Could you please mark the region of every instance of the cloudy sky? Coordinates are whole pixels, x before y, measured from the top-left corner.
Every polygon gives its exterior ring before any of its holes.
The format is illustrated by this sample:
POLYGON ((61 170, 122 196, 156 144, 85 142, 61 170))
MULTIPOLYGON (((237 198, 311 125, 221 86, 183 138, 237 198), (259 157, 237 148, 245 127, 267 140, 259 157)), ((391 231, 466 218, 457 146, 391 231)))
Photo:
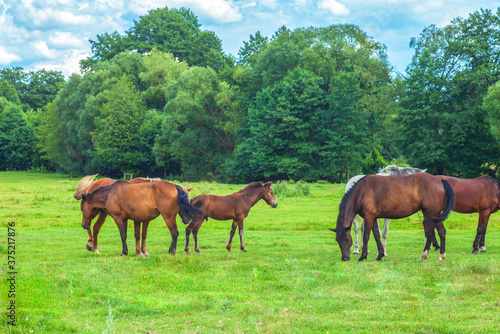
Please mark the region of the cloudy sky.
POLYGON ((89 39, 95 40, 98 34, 117 32, 122 34, 151 9, 167 7, 172 8, 189 7, 198 17, 203 30, 214 31, 222 41, 224 52, 237 56, 239 48, 257 31, 270 38, 282 24, 291 29, 313 26, 326 26, 338 23, 349 23, 357 25, 377 41, 386 44, 390 62, 402 74, 414 55, 409 46, 410 37, 418 37, 424 27, 433 24, 442 27, 458 16, 465 17, 479 8, 497 10, 500 1, 477 0, 331 0, 166 0, 0 0, 0 68, 22 67, 26 70, 37 70, 43 68, 60 71, 66 76, 79 71, 78 61, 91 55, 89 39))

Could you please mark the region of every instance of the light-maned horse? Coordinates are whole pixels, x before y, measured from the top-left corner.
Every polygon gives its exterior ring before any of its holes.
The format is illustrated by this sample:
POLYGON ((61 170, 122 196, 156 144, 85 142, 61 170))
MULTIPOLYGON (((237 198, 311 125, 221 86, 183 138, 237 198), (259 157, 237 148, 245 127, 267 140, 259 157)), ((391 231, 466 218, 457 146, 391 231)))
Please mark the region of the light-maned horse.
POLYGON ((191 204, 200 209, 205 213, 205 217, 196 217, 190 225, 186 229, 186 238, 185 251, 189 254, 189 237, 192 232, 196 252, 201 253, 198 245, 197 234, 204 220, 210 218, 217 220, 233 220, 230 236, 226 247, 229 252, 237 226, 239 230, 240 242, 240 249, 245 252, 247 251, 243 242, 243 233, 244 235, 243 224, 244 220, 248 215, 250 210, 258 201, 262 199, 273 208, 276 208, 278 204, 270 187, 272 183, 252 182, 237 192, 226 196, 213 195, 209 194, 201 194, 195 197, 191 200, 191 204))
MULTIPOLYGON (((81 179, 73 196, 76 200, 81 200, 83 195, 90 193, 99 188, 116 182, 116 180, 108 178, 104 178, 94 181, 98 174, 85 176, 81 179)), ((86 249, 96 254, 100 254, 98 247, 98 235, 102 226, 104 223, 108 214, 105 209, 97 210, 91 220, 93 220, 98 214, 98 217, 92 229, 88 228, 88 241, 86 245, 86 249)), ((134 234, 136 241, 136 256, 150 256, 146 249, 146 241, 149 222, 142 222, 142 234, 141 231, 141 222, 134 222, 134 234)), ((154 182, 161 179, 143 178, 136 178, 129 181, 131 183, 139 183, 154 182)), ((187 189, 181 185, 180 185, 185 192, 189 192, 190 189, 187 189)))
MULTIPOLYGON (((170 231, 172 241, 169 252, 175 255, 179 233, 175 219, 178 212, 184 224, 189 224, 193 216, 202 212, 189 203, 188 193, 178 185, 165 181, 133 183, 122 181, 117 181, 108 185, 82 196, 80 207, 83 215, 82 222, 82 228, 89 229, 92 218, 96 216, 100 210, 104 211, 112 217, 119 229, 123 247, 122 255, 128 255, 127 240, 127 223, 130 218, 136 225, 142 222, 148 226, 150 221, 161 215, 170 231)), ((145 250, 145 234, 143 240, 145 250)), ((138 252, 136 239, 136 253, 138 252)))
POLYGON ((466 179, 439 175, 438 177, 449 182, 455 192, 455 206, 452 210, 459 213, 470 213, 479 212, 477 232, 473 244, 473 253, 486 252, 485 241, 485 236, 490 215, 496 212, 500 209, 500 184, 493 178, 489 176, 483 176, 472 179, 466 179))
MULTIPOLYGON (((422 169, 410 167, 401 167, 394 165, 389 165, 384 168, 379 170, 378 175, 386 176, 391 175, 397 175, 412 174, 416 173, 425 172, 427 169, 422 169)), ((364 222, 359 223, 357 216, 356 216, 353 221, 355 237, 355 243, 354 247, 353 254, 359 254, 360 247, 362 247, 363 243, 359 241, 359 234, 360 230, 362 235, 364 231, 364 222)), ((382 242, 384 250, 384 256, 388 256, 386 249, 386 245, 387 241, 389 224, 391 220, 385 217, 384 221, 384 225, 382 233, 382 242)), ((350 178, 346 185, 346 193, 361 179, 366 175, 357 175, 351 178, 350 178)), ((377 225, 380 223, 377 219, 377 225)))
POLYGON ((435 229, 437 229, 441 242, 441 250, 438 260, 446 259, 445 244, 446 230, 442 222, 447 218, 455 203, 454 191, 447 181, 426 173, 413 174, 384 176, 376 175, 367 175, 355 184, 344 196, 339 206, 339 211, 336 229, 330 229, 336 233, 336 240, 340 247, 342 255, 341 259, 345 261, 350 259, 350 249, 352 245, 352 238, 350 232, 354 217, 359 214, 365 221, 365 230, 363 236, 364 247, 359 261, 365 260, 368 254, 367 250, 369 235, 372 230, 377 243, 378 251, 377 260, 381 260, 384 254, 376 219, 381 218, 398 219, 407 217, 421 210, 424 218, 423 223, 426 241, 421 258, 427 259, 431 243, 435 236, 435 229))

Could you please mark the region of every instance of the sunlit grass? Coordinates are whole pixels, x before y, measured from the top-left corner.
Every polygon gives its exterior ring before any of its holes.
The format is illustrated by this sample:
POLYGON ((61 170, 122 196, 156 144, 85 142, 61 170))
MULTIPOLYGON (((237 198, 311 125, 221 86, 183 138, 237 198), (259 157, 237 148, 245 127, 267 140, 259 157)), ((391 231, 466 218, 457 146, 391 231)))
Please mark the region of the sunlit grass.
MULTIPOLYGON (((448 228, 446 261, 437 262, 438 253, 431 253, 428 261, 419 260, 424 238, 419 215, 392 222, 388 242, 388 257, 379 263, 371 253, 366 261, 359 263, 354 256, 350 262, 340 262, 340 251, 329 228, 334 226, 344 185, 326 184, 310 184, 311 194, 306 197, 278 198, 279 204, 275 210, 263 202, 256 205, 245 222, 245 243, 248 253, 243 253, 235 246, 230 254, 225 249, 231 223, 211 220, 204 223, 199 233, 201 254, 186 255, 183 251, 185 225, 179 222, 180 237, 176 256, 169 255, 170 233, 160 218, 151 223, 148 236, 149 258, 120 257, 121 243, 117 228, 110 217, 100 232, 100 256, 86 251, 87 232, 81 228, 79 204, 72 196, 78 180, 56 175, 8 172, 0 174, 0 225, 4 234, 0 241, 0 250, 6 255, 7 221, 16 222, 17 310, 18 327, 3 327, 13 332, 32 333, 100 333, 109 328, 110 312, 118 333, 205 333, 209 332, 250 333, 374 333, 450 333, 499 332, 500 291, 499 276, 500 245, 499 216, 493 214, 486 237, 487 254, 471 255, 478 215, 452 214, 444 225, 448 228)), ((238 190, 245 185, 226 185, 205 182, 184 184, 193 188, 191 196, 206 192, 227 194, 238 190)), ((6 280, 2 280, 1 308, 8 304, 6 280)), ((129 248, 133 246, 133 228, 129 225, 129 248)), ((7 273, 7 259, 4 255, 0 268, 7 273)), ((372 239, 369 249, 376 250, 372 239)))

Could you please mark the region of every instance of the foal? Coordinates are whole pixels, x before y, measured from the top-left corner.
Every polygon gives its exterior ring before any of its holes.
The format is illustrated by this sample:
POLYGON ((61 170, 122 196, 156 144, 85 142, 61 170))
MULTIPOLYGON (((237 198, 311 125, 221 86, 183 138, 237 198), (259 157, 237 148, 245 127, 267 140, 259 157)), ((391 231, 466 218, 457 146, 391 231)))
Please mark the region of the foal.
POLYGON ((235 193, 226 196, 222 196, 207 194, 202 194, 197 196, 191 200, 191 204, 200 209, 205 213, 205 217, 195 217, 192 222, 186 229, 186 240, 185 251, 189 254, 189 236, 192 231, 196 252, 201 253, 198 245, 197 234, 205 218, 207 221, 209 217, 216 220, 227 220, 232 219, 233 221, 229 240, 226 247, 229 252, 231 249, 231 245, 237 226, 239 230, 240 242, 240 249, 245 252, 247 251, 244 246, 243 241, 243 224, 244 220, 248 215, 250 210, 258 201, 262 199, 273 208, 276 208, 278 204, 270 187, 273 182, 268 182, 264 184, 260 182, 252 182, 242 189, 235 193))

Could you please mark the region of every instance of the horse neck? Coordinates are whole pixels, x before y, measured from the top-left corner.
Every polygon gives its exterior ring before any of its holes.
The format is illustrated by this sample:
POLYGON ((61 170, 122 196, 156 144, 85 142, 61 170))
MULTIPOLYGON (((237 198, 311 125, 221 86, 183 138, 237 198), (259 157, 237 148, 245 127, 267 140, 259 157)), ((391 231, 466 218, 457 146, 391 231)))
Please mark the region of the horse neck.
POLYGON ((263 187, 259 187, 261 188, 256 188, 250 189, 245 192, 241 195, 246 202, 250 204, 252 208, 259 200, 263 198, 263 187))
POLYGON ((91 197, 88 201, 89 204, 97 208, 104 208, 106 207, 106 203, 111 191, 111 187, 105 189, 94 192, 91 197))

